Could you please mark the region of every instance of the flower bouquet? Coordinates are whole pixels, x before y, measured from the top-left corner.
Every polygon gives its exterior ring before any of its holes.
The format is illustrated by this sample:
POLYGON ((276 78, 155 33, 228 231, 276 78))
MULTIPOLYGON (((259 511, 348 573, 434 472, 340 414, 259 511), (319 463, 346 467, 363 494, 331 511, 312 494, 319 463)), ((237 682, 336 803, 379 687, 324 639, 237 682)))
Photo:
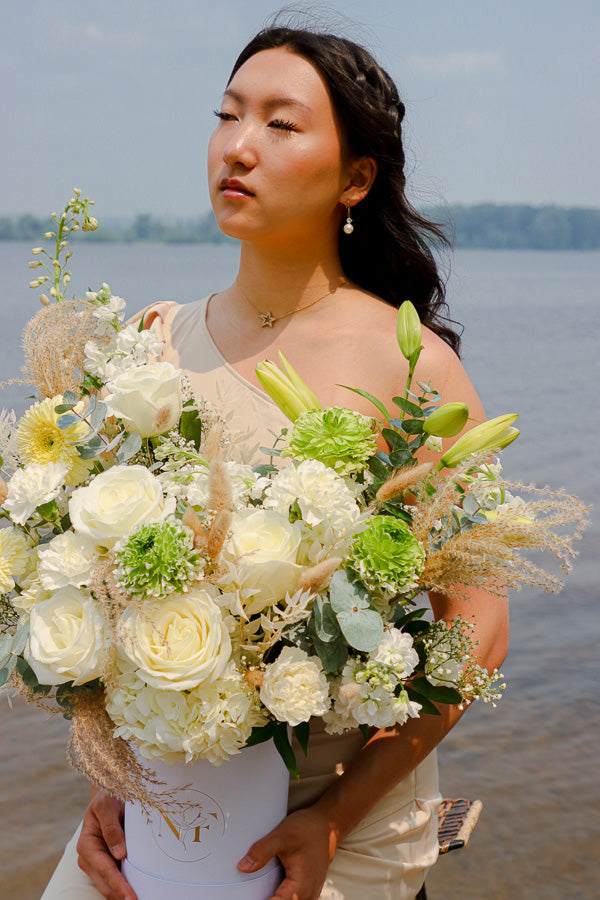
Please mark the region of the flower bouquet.
POLYGON ((2 462, 0 552, 0 679, 43 707, 58 709, 72 721, 69 758, 89 779, 127 802, 127 875, 143 900, 164 894, 165 882, 177 882, 177 897, 270 897, 279 876, 276 867, 257 879, 239 874, 234 865, 249 845, 285 816, 287 771, 298 774, 291 734, 306 754, 312 717, 323 717, 327 732, 400 726, 411 717, 439 714, 438 705, 498 700, 503 687, 499 672, 489 673, 478 664, 469 621, 436 622, 415 601, 428 590, 457 595, 474 586, 497 596, 528 582, 554 591, 561 583, 522 555, 525 549, 549 549, 567 566, 586 511, 576 498, 535 488, 529 501, 515 495, 491 455, 516 438, 515 415, 502 416, 466 431, 435 463, 418 463, 419 450, 462 432, 469 416, 465 404, 444 404, 432 386, 412 382, 421 347, 419 317, 409 302, 398 313, 398 344, 409 365, 408 381, 392 412, 364 391, 379 415, 374 419, 342 408, 324 409, 286 360, 259 365, 258 378, 291 421, 259 465, 245 465, 228 458, 228 432, 218 412, 192 393, 183 372, 160 360, 161 344, 150 330, 125 323, 125 303, 106 286, 80 300, 66 300, 69 232, 97 227, 78 191, 47 236, 55 252, 35 247, 32 267, 44 269, 31 286, 52 286, 25 332, 25 382, 34 384, 39 396, 20 419, 4 410, 0 420, 2 462), (553 528, 576 522, 575 534, 554 533, 553 528))

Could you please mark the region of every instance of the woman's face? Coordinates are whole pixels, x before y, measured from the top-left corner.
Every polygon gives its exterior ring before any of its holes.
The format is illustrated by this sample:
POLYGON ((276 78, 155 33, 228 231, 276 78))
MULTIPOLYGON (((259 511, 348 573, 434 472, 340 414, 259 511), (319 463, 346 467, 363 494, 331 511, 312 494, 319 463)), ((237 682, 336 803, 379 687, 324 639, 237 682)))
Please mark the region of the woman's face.
POLYGON ((209 142, 208 169, 211 200, 218 224, 225 233, 241 239, 288 241, 303 243, 322 239, 339 228, 342 195, 350 182, 350 163, 343 151, 343 140, 330 98, 321 75, 307 60, 283 48, 260 51, 244 63, 233 77, 225 92, 218 123, 209 142))

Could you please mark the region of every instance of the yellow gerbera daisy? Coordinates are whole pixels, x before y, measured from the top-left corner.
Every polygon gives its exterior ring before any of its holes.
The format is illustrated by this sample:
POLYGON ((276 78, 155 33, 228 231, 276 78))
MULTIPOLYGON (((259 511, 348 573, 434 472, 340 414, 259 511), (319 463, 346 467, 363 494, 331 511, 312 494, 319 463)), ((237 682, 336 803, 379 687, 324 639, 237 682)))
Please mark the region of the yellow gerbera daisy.
MULTIPOLYGON (((61 430, 57 423, 58 415, 54 409, 64 401, 60 395, 32 405, 20 420, 16 435, 17 445, 21 460, 26 464, 33 463, 44 464, 63 462, 68 468, 66 479, 66 485, 79 485, 88 475, 94 460, 83 460, 79 455, 73 442, 82 439, 89 431, 89 426, 81 421, 61 430)), ((81 402, 75 409, 80 412, 84 408, 81 402)))
POLYGON ((11 528, 0 528, 0 593, 8 593, 15 587, 15 579, 19 579, 26 572, 28 560, 29 544, 22 534, 11 528))

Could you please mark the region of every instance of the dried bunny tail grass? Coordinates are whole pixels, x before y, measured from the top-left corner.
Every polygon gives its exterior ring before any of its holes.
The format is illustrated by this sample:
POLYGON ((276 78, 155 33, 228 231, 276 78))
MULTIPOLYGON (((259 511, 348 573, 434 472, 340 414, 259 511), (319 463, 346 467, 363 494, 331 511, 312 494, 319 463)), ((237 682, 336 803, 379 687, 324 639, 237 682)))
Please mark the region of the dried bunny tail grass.
POLYGON ((206 547, 208 555, 211 559, 215 559, 220 554, 228 534, 231 525, 232 517, 232 513, 228 510, 219 510, 214 517, 209 530, 206 547))
POLYGON ((318 591, 327 582, 342 563, 342 557, 331 557, 320 562, 313 566, 305 568, 300 574, 297 584, 297 590, 305 590, 318 591))
POLYGON ((172 792, 160 789, 166 787, 151 769, 141 764, 129 743, 120 738, 114 738, 114 724, 106 711, 103 691, 80 693, 75 705, 68 748, 69 762, 90 781, 124 802, 138 802, 147 814, 150 808, 167 809, 178 806, 172 792))
POLYGON ((425 463, 412 467, 402 469, 382 484, 376 494, 377 501, 385 502, 415 486, 419 481, 430 473, 433 467, 433 463, 425 463))
POLYGON ((192 507, 188 507, 185 511, 182 517, 182 524, 189 528, 193 532, 194 538, 194 547, 202 552, 206 552, 207 548, 209 532, 200 520, 192 507))
POLYGON ((202 441, 200 450, 205 459, 210 463, 218 457, 222 448, 222 441, 224 433, 224 424, 221 422, 216 422, 208 431, 204 440, 202 441))
POLYGON ((65 390, 72 390, 76 392, 83 380, 85 345, 95 334, 97 322, 90 307, 80 301, 65 300, 43 308, 28 322, 23 335, 23 345, 26 361, 23 371, 28 383, 33 383, 44 398, 63 394, 65 390))
POLYGON ((212 511, 230 510, 233 502, 233 489, 231 479, 226 464, 223 462, 215 459, 210 463, 208 489, 209 487, 209 497, 208 508, 212 511))

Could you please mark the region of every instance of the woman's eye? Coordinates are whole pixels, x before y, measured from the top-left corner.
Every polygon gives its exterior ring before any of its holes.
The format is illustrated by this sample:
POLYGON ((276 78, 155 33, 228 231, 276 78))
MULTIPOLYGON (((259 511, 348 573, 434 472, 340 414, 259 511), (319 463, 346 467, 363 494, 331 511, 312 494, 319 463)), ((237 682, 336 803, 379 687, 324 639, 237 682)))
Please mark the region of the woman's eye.
POLYGON ((270 122, 268 126, 285 131, 292 132, 297 130, 296 124, 291 121, 287 120, 279 119, 275 119, 270 122))
POLYGON ((236 117, 233 114, 224 112, 220 110, 213 110, 213 114, 222 121, 234 121, 236 117))

